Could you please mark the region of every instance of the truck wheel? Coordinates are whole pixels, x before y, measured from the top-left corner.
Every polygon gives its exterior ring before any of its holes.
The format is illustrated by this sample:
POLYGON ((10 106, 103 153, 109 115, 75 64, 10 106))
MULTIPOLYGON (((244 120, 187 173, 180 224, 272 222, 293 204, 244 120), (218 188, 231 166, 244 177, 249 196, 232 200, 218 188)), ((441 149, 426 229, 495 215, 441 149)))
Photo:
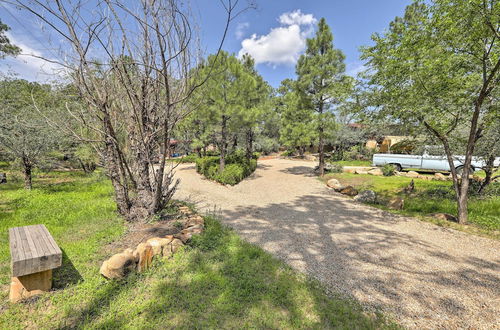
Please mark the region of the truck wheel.
MULTIPOLYGON (((462 166, 461 164, 460 166, 456 167, 456 172, 458 176, 461 176, 463 172, 464 168, 463 164, 462 166)), ((469 168, 469 173, 472 174, 474 172, 474 168, 472 167, 469 168)))
POLYGON ((401 172, 402 170, 402 166, 400 164, 394 163, 389 164, 392 165, 395 169, 397 172, 401 172))

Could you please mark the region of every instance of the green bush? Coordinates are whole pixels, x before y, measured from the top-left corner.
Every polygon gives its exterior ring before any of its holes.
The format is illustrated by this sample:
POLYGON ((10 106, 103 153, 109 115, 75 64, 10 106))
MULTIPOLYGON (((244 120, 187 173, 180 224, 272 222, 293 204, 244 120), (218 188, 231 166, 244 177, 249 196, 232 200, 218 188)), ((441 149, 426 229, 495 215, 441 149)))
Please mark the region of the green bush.
POLYGON ((245 167, 240 164, 227 164, 221 174, 220 172, 216 177, 216 181, 220 182, 224 184, 234 185, 240 182, 244 177, 245 167))
POLYGON ((257 160, 255 159, 248 160, 245 156, 244 151, 240 150, 231 154, 226 157, 226 165, 222 173, 219 173, 219 157, 204 157, 196 159, 196 168, 197 172, 212 180, 225 184, 235 185, 255 171, 257 164, 257 160))
POLYGON ((211 166, 218 166, 219 161, 219 157, 213 156, 206 156, 208 157, 204 157, 196 159, 196 171, 206 176, 207 176, 208 171, 211 166))
POLYGON ((395 175, 396 170, 394 166, 391 164, 385 164, 381 169, 384 176, 391 176, 395 175))
POLYGON ((198 158, 199 157, 195 154, 191 154, 180 158, 176 158, 175 160, 180 162, 183 163, 195 163, 198 158))

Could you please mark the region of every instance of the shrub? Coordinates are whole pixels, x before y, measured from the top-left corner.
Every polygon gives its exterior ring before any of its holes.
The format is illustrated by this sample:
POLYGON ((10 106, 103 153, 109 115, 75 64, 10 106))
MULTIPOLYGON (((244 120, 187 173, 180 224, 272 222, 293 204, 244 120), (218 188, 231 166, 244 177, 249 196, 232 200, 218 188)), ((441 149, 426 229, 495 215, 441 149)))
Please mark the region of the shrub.
POLYGON ((220 172, 216 177, 216 181, 220 182, 224 184, 234 185, 238 183, 244 178, 245 168, 240 164, 227 164, 221 174, 220 172))
POLYGON ((196 171, 206 176, 207 176, 208 171, 211 166, 217 166, 219 162, 219 157, 213 156, 206 156, 208 157, 204 157, 196 159, 196 171))
POLYGON ((395 175, 396 170, 394 166, 390 164, 385 164, 381 169, 384 176, 391 176, 395 175))
MULTIPOLYGON (((255 171, 257 164, 257 160, 255 159, 247 160, 243 151, 239 150, 227 156, 226 161, 226 165, 222 173, 219 173, 219 157, 204 157, 196 159, 196 169, 198 173, 202 174, 209 179, 217 181, 224 184, 235 185, 255 171)), ((258 157, 258 155, 254 155, 254 157, 258 157)))
POLYGON ((331 165, 329 167, 328 171, 332 173, 342 173, 343 171, 343 166, 339 164, 335 163, 331 163, 331 165))
POLYGON ((195 154, 190 154, 178 159, 179 162, 184 163, 195 163, 198 158, 199 157, 195 154))

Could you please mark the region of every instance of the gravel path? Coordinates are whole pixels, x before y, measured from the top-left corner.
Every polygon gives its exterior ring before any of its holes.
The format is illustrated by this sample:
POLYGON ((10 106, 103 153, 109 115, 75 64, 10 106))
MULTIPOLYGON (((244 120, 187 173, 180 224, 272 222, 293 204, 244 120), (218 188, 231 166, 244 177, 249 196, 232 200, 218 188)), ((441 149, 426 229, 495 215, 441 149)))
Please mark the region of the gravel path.
POLYGON ((366 306, 380 308, 391 315, 405 327, 427 329, 445 328, 500 329, 500 242, 440 227, 411 218, 395 216, 374 208, 358 204, 329 190, 311 174, 312 162, 273 159, 259 162, 259 167, 253 175, 234 187, 226 187, 206 180, 196 173, 193 165, 182 165, 176 170, 181 182, 176 198, 196 202, 201 210, 217 210, 224 222, 232 227, 243 237, 279 257, 298 270, 309 274, 326 284, 331 290, 352 296, 366 306))

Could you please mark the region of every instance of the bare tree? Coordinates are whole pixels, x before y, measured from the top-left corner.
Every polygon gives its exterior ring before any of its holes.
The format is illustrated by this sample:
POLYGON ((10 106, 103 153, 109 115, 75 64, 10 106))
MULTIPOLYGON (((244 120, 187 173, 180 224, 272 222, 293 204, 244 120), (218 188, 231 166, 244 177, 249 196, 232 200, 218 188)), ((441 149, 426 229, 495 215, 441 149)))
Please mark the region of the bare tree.
MULTIPOLYGON (((171 198, 178 183, 174 178, 173 166, 169 166, 166 161, 170 148, 172 133, 177 123, 191 111, 189 104, 190 96, 207 80, 196 79, 198 61, 201 55, 192 24, 193 19, 186 4, 180 0, 145 0, 134 2, 134 9, 120 1, 102 0, 94 2, 79 1, 20 0, 8 2, 34 15, 64 40, 65 51, 61 52, 62 62, 84 103, 82 107, 67 106, 72 118, 94 132, 99 138, 92 141, 100 152, 112 183, 119 212, 130 220, 144 220, 162 209, 171 198)), ((231 21, 237 14, 238 0, 220 1, 227 14, 225 29, 221 39, 220 49, 231 21)), ((77 131, 66 125, 77 138, 84 139, 77 131)))

